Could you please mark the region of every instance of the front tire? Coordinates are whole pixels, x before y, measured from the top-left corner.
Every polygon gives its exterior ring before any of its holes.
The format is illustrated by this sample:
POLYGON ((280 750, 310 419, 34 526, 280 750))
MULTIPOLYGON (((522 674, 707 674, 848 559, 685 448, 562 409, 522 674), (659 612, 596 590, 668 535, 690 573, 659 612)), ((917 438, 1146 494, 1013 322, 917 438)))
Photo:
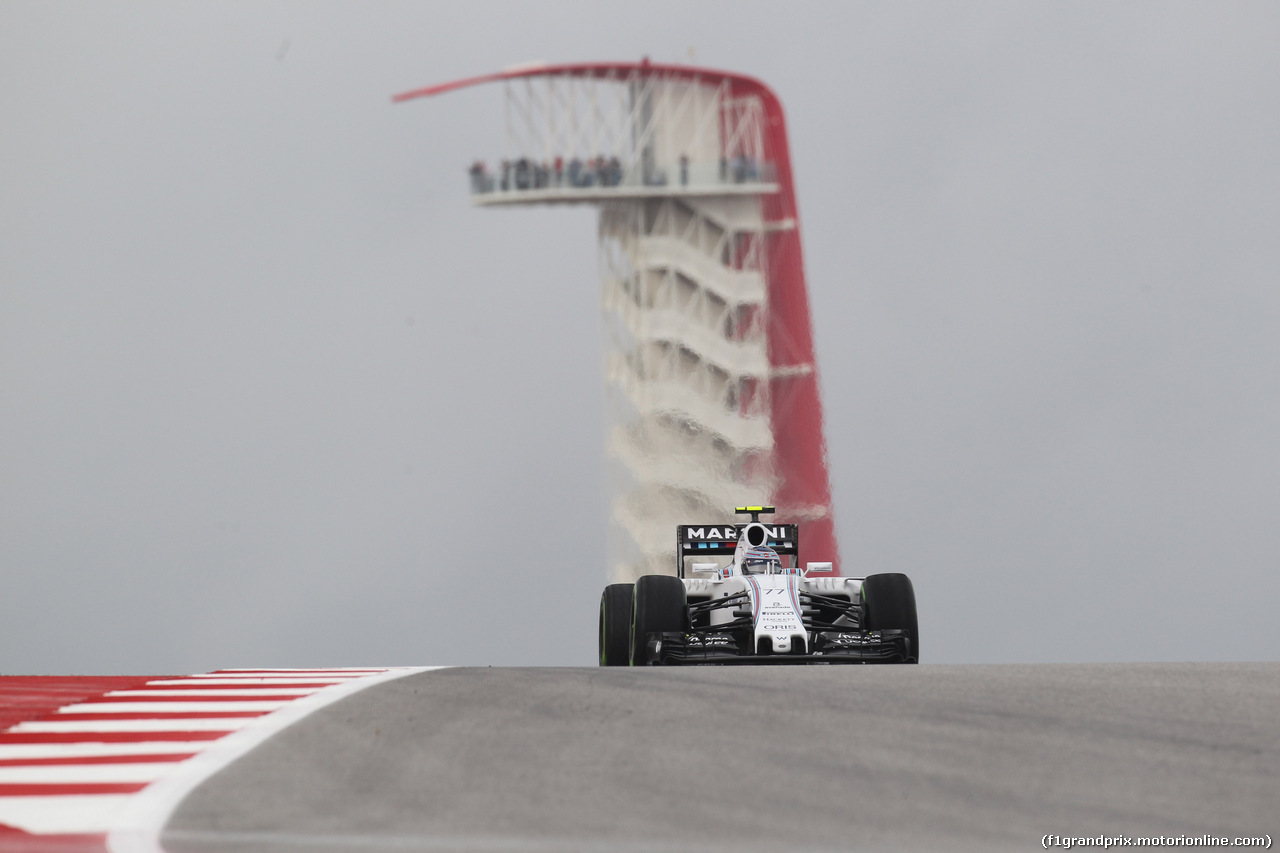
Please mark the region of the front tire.
POLYGON ((630 642, 634 584, 609 584, 602 594, 600 614, 599 637, 600 666, 627 666, 630 661, 630 642))
POLYGON ((865 630, 897 629, 904 630, 909 640, 910 651, 905 663, 919 663, 919 643, 918 620, 913 585, 907 575, 898 573, 886 573, 868 576, 863 580, 861 591, 863 626, 865 630))
POLYGON ((684 632, 688 630, 688 613, 685 589, 682 581, 677 577, 662 575, 647 575, 640 578, 635 585, 630 651, 631 666, 646 665, 647 641, 649 634, 663 632, 684 632))

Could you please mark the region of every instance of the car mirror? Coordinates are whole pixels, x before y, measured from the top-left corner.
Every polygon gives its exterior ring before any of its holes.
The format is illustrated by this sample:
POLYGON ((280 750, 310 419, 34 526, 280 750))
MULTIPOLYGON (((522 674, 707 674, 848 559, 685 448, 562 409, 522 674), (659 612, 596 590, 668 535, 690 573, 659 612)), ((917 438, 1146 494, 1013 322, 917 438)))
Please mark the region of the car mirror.
POLYGON ((819 572, 830 573, 833 569, 833 562, 807 562, 804 574, 807 575, 813 572, 819 572))
POLYGON ((719 568, 719 564, 715 563, 702 563, 694 562, 691 567, 692 571, 697 572, 716 572, 719 568))

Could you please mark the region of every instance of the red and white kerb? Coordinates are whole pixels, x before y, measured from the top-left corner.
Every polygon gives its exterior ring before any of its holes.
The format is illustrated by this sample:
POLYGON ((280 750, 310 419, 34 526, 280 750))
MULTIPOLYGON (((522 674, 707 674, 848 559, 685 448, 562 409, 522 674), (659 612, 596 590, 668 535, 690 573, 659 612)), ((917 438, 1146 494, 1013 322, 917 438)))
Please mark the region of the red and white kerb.
POLYGON ((0 708, 0 725, 20 719, 0 732, 0 851, 48 849, 126 853, 159 851, 158 834, 177 803, 200 782, 282 728, 321 707, 375 683, 421 671, 426 668, 276 669, 230 669, 189 676, 145 679, 83 679, 82 690, 75 691, 75 679, 0 679, 0 701, 16 696, 10 704, 0 708), (101 689, 103 682, 128 684, 124 689, 101 689), (81 696, 59 706, 68 694, 81 696), (51 685, 42 696, 39 684, 51 685))

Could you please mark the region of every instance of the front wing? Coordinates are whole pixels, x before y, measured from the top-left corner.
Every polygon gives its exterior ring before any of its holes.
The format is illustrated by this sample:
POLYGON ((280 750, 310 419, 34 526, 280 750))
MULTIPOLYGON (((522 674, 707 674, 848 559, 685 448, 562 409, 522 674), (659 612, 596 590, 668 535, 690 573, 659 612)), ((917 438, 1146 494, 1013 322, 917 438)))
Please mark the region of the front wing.
POLYGON ((806 653, 757 655, 752 648, 743 648, 730 632, 695 631, 691 633, 671 632, 649 634, 644 663, 669 665, 690 664, 774 664, 901 663, 912 659, 911 643, 906 631, 897 629, 867 630, 820 630, 812 633, 811 650, 806 653))

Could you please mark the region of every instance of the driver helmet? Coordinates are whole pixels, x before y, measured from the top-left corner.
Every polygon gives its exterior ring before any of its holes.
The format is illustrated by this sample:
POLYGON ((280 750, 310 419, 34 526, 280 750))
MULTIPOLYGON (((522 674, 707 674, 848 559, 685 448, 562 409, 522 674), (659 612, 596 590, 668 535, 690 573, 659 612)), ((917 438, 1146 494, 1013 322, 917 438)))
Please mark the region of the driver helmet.
POLYGON ((744 554, 742 562, 742 573, 747 574, 780 574, 782 570, 780 557, 774 549, 764 546, 749 547, 744 554))

